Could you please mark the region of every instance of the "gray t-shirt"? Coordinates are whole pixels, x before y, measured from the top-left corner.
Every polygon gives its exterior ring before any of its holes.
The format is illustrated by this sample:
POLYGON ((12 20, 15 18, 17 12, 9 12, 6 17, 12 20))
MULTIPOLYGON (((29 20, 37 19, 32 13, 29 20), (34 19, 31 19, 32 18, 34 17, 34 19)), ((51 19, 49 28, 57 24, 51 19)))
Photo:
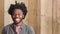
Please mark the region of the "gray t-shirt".
MULTIPOLYGON (((19 34, 35 34, 35 33, 32 27, 23 23, 19 31, 19 34)), ((14 31, 16 26, 14 24, 10 24, 6 26, 3 28, 2 34, 16 34, 15 31, 14 31)))

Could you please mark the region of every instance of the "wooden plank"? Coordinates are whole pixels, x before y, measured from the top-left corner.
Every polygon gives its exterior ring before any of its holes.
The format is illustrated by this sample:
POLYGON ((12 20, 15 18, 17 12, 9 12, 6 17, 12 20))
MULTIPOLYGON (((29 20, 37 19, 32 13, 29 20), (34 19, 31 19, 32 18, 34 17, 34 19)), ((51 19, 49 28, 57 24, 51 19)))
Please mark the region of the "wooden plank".
POLYGON ((36 34, 40 34, 40 1, 38 0, 29 0, 28 3, 29 1, 28 6, 28 19, 29 25, 33 26, 34 29, 36 34))
POLYGON ((4 0, 0 0, 0 34, 1 34, 4 23, 4 0))

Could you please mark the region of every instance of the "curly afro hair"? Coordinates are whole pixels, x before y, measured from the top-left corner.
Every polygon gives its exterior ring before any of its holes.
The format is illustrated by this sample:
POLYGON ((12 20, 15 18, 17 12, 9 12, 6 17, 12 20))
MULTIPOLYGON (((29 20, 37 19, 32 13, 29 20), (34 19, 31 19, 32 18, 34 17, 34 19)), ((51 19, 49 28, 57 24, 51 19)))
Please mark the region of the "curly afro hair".
POLYGON ((24 15, 24 19, 27 13, 27 9, 24 3, 23 2, 19 3, 15 2, 15 4, 11 4, 9 10, 8 8, 8 12, 10 15, 14 15, 11 13, 13 13, 15 9, 21 9, 24 15))

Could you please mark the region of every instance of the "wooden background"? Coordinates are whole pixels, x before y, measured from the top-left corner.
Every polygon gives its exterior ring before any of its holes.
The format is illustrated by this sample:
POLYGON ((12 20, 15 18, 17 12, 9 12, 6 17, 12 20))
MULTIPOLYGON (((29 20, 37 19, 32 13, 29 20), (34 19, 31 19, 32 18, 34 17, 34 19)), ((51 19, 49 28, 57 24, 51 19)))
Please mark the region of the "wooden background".
MULTIPOLYGON (((29 25, 31 25, 34 29, 36 34, 60 34, 60 0, 18 0, 16 1, 21 1, 25 2, 25 3, 28 8, 28 14, 25 20, 26 21, 27 21, 29 25)), ((7 21, 9 20, 5 21, 6 17, 3 17, 6 15, 4 15, 6 11, 5 12, 5 2, 4 4, 5 0, 0 0, 0 34, 1 34, 2 28, 4 25, 7 25, 9 21, 7 21)), ((13 2, 16 0, 9 0, 13 2)), ((6 0, 6 1, 7 1, 8 0, 6 0)), ((11 2, 10 1, 10 3, 11 3, 11 2)), ((6 4, 8 6, 7 4, 9 3, 6 4)), ((7 14, 7 16, 8 16, 8 15, 7 14)), ((9 16, 9 18, 10 18, 10 17, 9 16)))
POLYGON ((1 34, 2 28, 4 24, 4 1, 2 0, 0 0, 0 34, 1 34))

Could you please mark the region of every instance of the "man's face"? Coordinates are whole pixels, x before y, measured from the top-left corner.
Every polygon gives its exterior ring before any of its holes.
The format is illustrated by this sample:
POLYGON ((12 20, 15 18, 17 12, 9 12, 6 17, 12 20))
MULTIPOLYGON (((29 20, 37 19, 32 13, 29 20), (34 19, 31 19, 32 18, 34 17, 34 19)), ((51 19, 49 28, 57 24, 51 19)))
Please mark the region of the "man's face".
POLYGON ((22 10, 18 9, 15 9, 12 15, 12 18, 15 24, 16 23, 17 24, 21 22, 24 16, 22 10))

